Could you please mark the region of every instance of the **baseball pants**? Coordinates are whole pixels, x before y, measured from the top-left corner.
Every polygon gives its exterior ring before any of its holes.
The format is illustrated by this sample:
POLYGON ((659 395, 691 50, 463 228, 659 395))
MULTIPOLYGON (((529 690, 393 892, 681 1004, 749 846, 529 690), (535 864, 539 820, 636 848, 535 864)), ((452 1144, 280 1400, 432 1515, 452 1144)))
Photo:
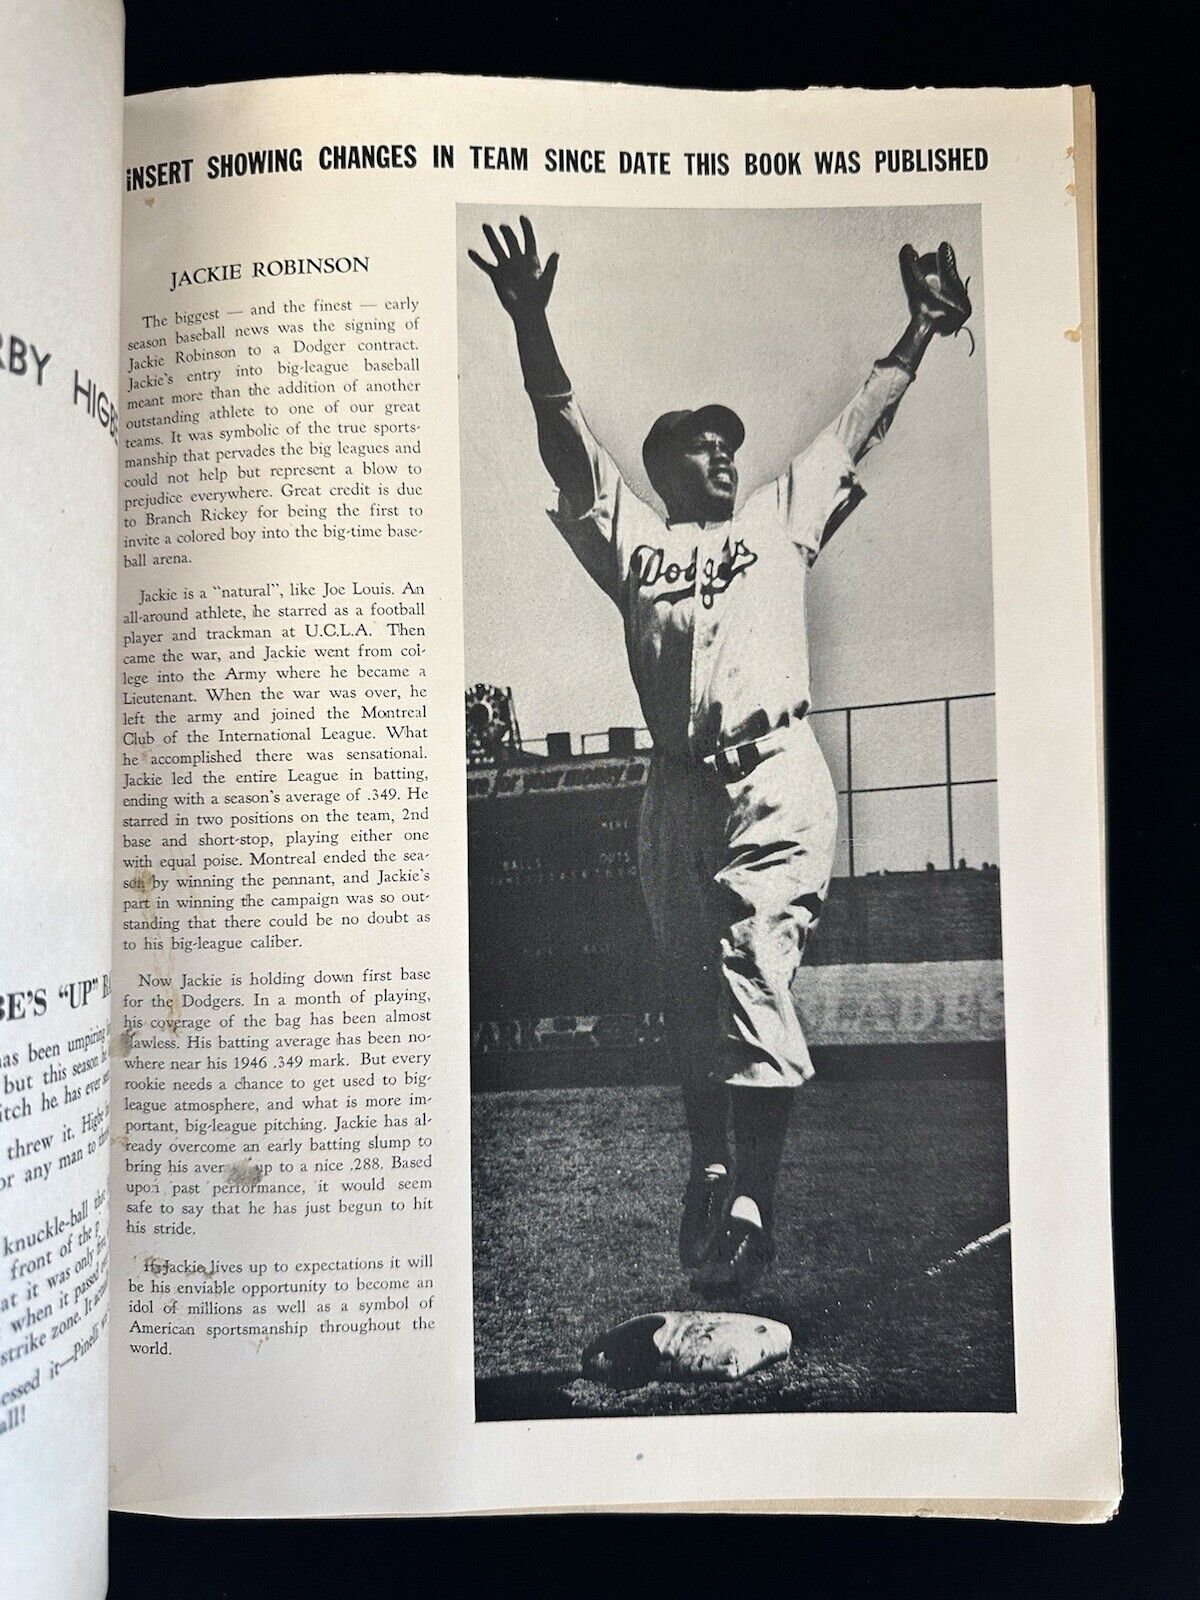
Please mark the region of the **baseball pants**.
POLYGON ((832 870, 837 824, 837 794, 808 720, 792 723, 757 742, 762 759, 749 775, 727 783, 699 762, 655 754, 641 812, 639 832, 639 875, 665 979, 668 1034, 682 1083, 716 1081, 738 1087, 796 1087, 812 1075, 814 1067, 790 993, 808 933, 818 919, 832 870))

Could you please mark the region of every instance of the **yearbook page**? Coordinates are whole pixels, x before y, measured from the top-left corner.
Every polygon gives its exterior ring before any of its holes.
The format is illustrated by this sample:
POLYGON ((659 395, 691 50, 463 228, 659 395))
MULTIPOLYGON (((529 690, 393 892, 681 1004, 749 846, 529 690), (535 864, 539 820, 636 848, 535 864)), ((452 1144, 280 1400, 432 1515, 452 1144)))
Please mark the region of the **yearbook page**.
POLYGON ((0 199, 5 235, 0 284, 0 509, 3 736, 0 760, 0 1333, 0 1594, 24 1600, 79 1600, 104 1594, 107 1499, 108 1039, 112 876, 114 579, 116 532, 122 32, 120 5, 45 0, 6 6, 0 81, 0 199))
POLYGON ((1087 91, 718 94, 519 81, 377 78, 273 82, 154 94, 128 102, 124 162, 113 1177, 112 1496, 116 1508, 217 1517, 644 1507, 930 1512, 1084 1520, 1110 1516, 1120 1495, 1109 1228, 1096 547, 1091 103, 1087 91))

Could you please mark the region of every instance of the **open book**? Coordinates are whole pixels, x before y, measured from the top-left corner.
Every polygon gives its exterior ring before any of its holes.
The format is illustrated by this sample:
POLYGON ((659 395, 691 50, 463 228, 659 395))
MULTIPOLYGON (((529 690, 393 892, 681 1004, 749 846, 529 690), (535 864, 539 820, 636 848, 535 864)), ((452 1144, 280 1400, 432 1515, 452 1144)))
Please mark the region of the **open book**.
POLYGON ((283 81, 122 97, 119 9, 64 1, 20 9, 4 59, 0 185, 8 218, 0 327, 5 732, 0 910, 0 1537, 5 1597, 101 1593, 105 1508, 205 1517, 392 1515, 581 1507, 880 1511, 1087 1520, 1111 1515, 1120 1490, 1109 1238, 1098 626, 1091 100, 1086 90, 712 94, 579 84, 390 78, 283 81))

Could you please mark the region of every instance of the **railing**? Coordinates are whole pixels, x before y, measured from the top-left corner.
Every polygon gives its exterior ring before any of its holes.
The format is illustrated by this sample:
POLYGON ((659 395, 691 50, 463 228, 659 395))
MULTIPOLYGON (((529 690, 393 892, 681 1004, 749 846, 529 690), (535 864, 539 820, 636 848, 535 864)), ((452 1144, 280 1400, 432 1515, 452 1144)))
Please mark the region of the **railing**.
POLYGON ((846 787, 837 791, 846 801, 848 866, 850 878, 855 876, 854 798, 858 795, 944 790, 946 803, 947 863, 952 870, 955 866, 954 819, 954 791, 960 788, 996 785, 997 777, 957 779, 953 774, 952 705, 994 699, 994 692, 977 693, 860 704, 851 706, 824 708, 811 712, 812 717, 844 717, 844 754, 846 773, 846 787), (853 780, 853 716, 855 712, 887 710, 903 707, 940 704, 943 708, 943 732, 944 776, 930 782, 865 786, 855 786, 853 780))
MULTIPOLYGON (((981 777, 955 777, 953 708, 964 703, 994 700, 994 691, 819 708, 810 713, 812 719, 841 719, 841 740, 846 783, 836 791, 845 802, 848 876, 856 876, 855 798, 870 795, 944 791, 945 801, 946 857, 948 867, 955 868, 955 791, 997 785, 996 775, 981 777), (855 781, 855 716, 867 713, 923 706, 941 706, 940 733, 942 772, 935 778, 923 782, 857 785, 855 781)), ((579 739, 580 755, 608 754, 610 730, 586 732, 579 739)), ((633 729, 635 751, 642 754, 652 747, 646 728, 633 729)), ((546 739, 523 739, 521 749, 546 754, 546 739)))

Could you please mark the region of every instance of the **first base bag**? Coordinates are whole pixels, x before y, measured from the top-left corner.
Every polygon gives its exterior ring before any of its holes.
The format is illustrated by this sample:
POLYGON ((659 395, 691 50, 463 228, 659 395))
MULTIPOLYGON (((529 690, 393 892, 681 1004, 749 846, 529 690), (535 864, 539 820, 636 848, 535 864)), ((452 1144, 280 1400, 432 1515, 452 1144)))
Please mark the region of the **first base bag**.
POLYGON ((647 1314, 625 1321, 591 1342, 582 1354, 583 1375, 607 1384, 624 1385, 654 1381, 733 1381, 787 1357, 791 1346, 791 1330, 783 1323, 746 1314, 696 1311, 647 1314))

